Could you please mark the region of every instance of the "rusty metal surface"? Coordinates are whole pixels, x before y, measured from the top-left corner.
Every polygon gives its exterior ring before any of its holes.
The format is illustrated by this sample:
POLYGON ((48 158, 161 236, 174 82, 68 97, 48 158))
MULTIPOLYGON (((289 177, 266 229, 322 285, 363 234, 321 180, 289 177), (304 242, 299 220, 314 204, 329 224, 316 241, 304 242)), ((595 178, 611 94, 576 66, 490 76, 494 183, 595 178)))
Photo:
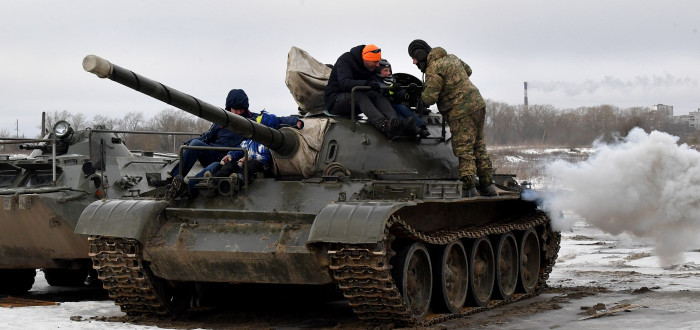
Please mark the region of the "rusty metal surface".
POLYGON ((11 197, 15 203, 9 208, 0 208, 0 268, 57 268, 61 266, 57 259, 87 259, 88 244, 84 236, 73 233, 74 226, 81 209, 87 205, 87 200, 79 198, 68 204, 58 202, 62 199, 69 199, 73 196, 80 197, 81 193, 69 189, 41 194, 20 194, 9 196, 0 196, 6 200, 11 197))
POLYGON ((90 251, 89 255, 92 259, 94 268, 108 293, 110 298, 114 300, 116 304, 120 306, 122 311, 130 315, 139 314, 166 315, 170 312, 164 300, 163 292, 158 292, 150 274, 144 267, 142 262, 140 244, 132 239, 117 239, 89 237, 90 251))
POLYGON ((0 298, 0 307, 11 308, 23 307, 40 306, 51 306, 58 305, 61 303, 48 301, 32 299, 23 298, 19 297, 8 296, 0 298))

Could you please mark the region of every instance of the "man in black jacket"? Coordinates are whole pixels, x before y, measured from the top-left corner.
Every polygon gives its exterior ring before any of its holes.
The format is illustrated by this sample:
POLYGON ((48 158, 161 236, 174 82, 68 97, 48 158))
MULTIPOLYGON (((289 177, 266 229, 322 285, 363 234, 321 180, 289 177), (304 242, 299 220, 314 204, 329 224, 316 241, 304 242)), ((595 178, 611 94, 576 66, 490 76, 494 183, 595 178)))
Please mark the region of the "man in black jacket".
POLYGON ((402 121, 398 119, 395 111, 388 100, 380 90, 380 85, 374 76, 381 57, 381 49, 372 44, 356 46, 339 57, 332 69, 325 91, 325 105, 330 114, 348 116, 351 112, 351 89, 356 86, 369 86, 372 90, 357 91, 355 95, 356 109, 357 113, 363 112, 372 124, 387 136, 392 137, 402 129, 402 121))

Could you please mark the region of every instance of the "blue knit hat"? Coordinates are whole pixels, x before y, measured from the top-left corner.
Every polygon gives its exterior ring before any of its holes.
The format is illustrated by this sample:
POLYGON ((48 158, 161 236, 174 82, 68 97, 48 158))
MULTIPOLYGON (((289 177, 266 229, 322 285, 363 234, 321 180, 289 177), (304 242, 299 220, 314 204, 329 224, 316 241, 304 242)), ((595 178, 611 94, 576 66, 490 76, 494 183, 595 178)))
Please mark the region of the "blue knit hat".
POLYGON ((249 103, 248 98, 245 92, 241 89, 232 89, 228 94, 226 100, 226 110, 230 110, 231 108, 240 109, 249 109, 249 103))

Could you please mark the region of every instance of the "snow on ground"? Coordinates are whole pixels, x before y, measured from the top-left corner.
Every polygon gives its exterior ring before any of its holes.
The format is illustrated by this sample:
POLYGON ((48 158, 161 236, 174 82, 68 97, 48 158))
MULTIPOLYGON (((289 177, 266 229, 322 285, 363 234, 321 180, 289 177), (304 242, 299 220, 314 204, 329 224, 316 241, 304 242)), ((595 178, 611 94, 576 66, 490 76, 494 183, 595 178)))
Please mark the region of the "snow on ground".
MULTIPOLYGON (((556 292, 560 288, 588 288, 596 294, 578 299, 571 298, 557 303, 557 307, 541 312, 518 317, 486 326, 486 328, 513 329, 552 329, 562 327, 569 329, 700 329, 700 239, 695 242, 695 249, 684 253, 685 262, 664 269, 654 254, 654 242, 625 235, 614 236, 604 233, 582 221, 578 221, 570 232, 562 232, 562 243, 558 258, 547 284, 556 292), (639 307, 628 312, 618 312, 608 316, 583 320, 588 314, 581 308, 592 307, 600 302, 608 308, 621 304, 629 304, 639 307)), ((537 300, 568 298, 566 294, 546 293, 536 298, 537 300)), ((518 304, 533 303, 525 301, 518 304)))
MULTIPOLYGON (((112 317, 125 315, 112 300, 91 300, 76 302, 62 302, 55 306, 41 306, 6 308, 0 308, 0 329, 19 329, 24 328, 37 329, 161 329, 157 327, 131 325, 126 323, 90 320, 94 317, 112 317), (81 321, 74 321, 70 318, 77 316, 81 317, 81 321)), ((63 287, 50 287, 46 281, 42 272, 38 270, 34 285, 30 291, 31 295, 58 294, 62 296, 69 296, 71 291, 78 293, 89 289, 79 289, 63 287)))

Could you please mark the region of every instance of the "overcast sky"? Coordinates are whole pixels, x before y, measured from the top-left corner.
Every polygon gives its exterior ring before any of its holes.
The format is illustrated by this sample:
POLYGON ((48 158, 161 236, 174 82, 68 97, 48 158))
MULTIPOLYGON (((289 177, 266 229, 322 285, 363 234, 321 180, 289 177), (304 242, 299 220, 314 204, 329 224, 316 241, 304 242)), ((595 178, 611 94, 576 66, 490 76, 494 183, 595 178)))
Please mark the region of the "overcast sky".
POLYGON ((330 1, 326 0, 244 1, 30 1, 0 0, 0 128, 14 132, 18 120, 20 135, 37 135, 42 111, 79 111, 91 119, 96 113, 118 118, 131 111, 143 112, 146 119, 171 106, 84 71, 81 64, 85 55, 93 54, 222 108, 229 89, 242 88, 248 93, 252 110, 266 109, 277 114, 295 114, 297 106, 284 82, 287 56, 291 46, 297 46, 324 63, 334 63, 338 56, 355 45, 373 43, 379 46, 396 71, 420 75, 407 53, 408 42, 419 37, 460 57, 473 68, 472 80, 485 98, 516 105, 523 103, 523 81, 529 82, 529 104, 549 104, 561 109, 608 104, 624 107, 672 104, 676 115, 698 110, 700 101, 700 2, 696 0, 632 1, 593 0, 577 1, 464 1, 330 1))

